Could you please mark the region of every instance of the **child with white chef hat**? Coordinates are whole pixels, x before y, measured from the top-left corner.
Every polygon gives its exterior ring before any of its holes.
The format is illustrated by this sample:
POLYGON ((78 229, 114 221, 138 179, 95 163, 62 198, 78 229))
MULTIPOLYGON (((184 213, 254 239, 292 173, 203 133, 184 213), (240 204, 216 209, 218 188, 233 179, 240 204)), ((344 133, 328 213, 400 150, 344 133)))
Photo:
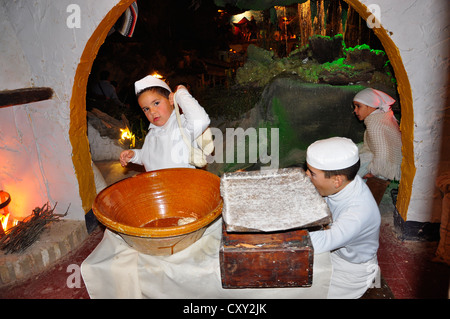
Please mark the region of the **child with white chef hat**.
POLYGON ((333 220, 329 228, 310 232, 310 235, 315 254, 330 251, 333 270, 328 296, 330 298, 360 298, 371 285, 378 273, 377 251, 379 246, 380 214, 378 207, 369 189, 360 176, 357 175, 360 164, 358 148, 350 139, 341 137, 334 137, 314 142, 308 147, 306 156, 307 168, 307 174, 318 191, 324 198, 330 209, 333 220))
POLYGON ((203 108, 184 86, 179 85, 175 93, 173 93, 168 85, 162 80, 150 75, 140 80, 135 83, 135 92, 140 106, 147 118, 150 122, 149 131, 145 139, 142 149, 132 149, 123 151, 120 155, 120 162, 122 166, 126 166, 128 162, 144 165, 146 171, 158 170, 168 168, 184 167, 195 168, 189 161, 189 149, 183 139, 174 108, 174 99, 176 94, 176 100, 182 110, 181 119, 181 125, 184 131, 185 136, 189 136, 192 143, 203 133, 208 126, 210 122, 209 116, 203 108))

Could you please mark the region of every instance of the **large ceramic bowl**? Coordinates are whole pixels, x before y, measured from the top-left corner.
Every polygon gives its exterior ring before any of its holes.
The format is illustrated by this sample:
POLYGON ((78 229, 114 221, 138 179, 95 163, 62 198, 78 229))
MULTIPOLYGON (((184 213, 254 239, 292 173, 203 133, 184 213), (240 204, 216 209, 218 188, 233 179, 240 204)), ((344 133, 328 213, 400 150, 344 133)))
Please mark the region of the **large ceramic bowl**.
POLYGON ((203 170, 186 168, 176 168, 147 172, 125 179, 106 188, 97 195, 93 205, 93 211, 98 220, 111 230, 119 234, 130 246, 143 253, 153 255, 170 255, 182 250, 189 246, 200 238, 208 226, 219 217, 222 211, 223 202, 220 193, 220 177, 203 170))

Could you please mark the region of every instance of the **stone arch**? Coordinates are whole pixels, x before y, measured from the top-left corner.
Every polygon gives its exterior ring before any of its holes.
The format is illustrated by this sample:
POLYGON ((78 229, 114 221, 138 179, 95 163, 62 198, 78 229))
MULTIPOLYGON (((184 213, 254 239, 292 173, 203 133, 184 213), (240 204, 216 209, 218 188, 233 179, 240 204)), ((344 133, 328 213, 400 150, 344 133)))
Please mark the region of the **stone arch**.
MULTIPOLYGON (((72 159, 79 186, 79 192, 85 212, 89 211, 96 196, 94 178, 91 163, 91 158, 87 136, 86 113, 86 106, 85 102, 87 82, 95 58, 109 31, 120 16, 134 0, 120 0, 107 14, 99 24, 89 39, 85 47, 76 71, 70 104, 70 122, 69 135, 73 150, 72 159)), ((401 126, 403 147, 402 175, 397 202, 397 210, 405 221, 412 191, 412 185, 416 170, 414 163, 414 149, 413 145, 414 123, 412 95, 409 80, 398 49, 382 25, 378 28, 374 28, 374 32, 383 45, 393 67, 398 84, 398 89, 402 114, 401 126)), ((365 5, 358 0, 344 0, 358 12, 362 18, 367 19, 371 14, 365 5)))

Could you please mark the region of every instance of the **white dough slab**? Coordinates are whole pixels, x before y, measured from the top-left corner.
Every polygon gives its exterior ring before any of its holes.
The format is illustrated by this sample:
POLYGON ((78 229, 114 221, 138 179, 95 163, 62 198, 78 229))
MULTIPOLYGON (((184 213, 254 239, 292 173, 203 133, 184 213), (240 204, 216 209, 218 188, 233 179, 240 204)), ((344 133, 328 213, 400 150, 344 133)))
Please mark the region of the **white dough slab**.
POLYGON ((224 202, 222 214, 228 232, 265 232, 278 231, 311 226, 325 225, 331 222, 331 214, 327 205, 322 197, 301 168, 284 168, 286 169, 225 173, 221 179, 221 194, 224 202))

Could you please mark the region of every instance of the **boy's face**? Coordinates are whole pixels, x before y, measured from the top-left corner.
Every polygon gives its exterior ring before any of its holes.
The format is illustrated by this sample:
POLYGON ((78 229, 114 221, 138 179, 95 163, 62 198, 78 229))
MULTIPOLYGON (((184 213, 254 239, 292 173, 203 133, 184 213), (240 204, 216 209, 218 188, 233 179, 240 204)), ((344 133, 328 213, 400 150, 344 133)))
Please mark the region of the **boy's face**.
POLYGON ((336 193, 338 190, 336 187, 336 183, 335 178, 331 177, 326 179, 324 171, 315 168, 307 164, 307 169, 306 174, 310 179, 313 184, 316 188, 321 196, 328 196, 336 193))
POLYGON ((376 109, 371 107, 370 107, 360 102, 355 101, 354 103, 353 101, 354 108, 354 112, 360 121, 362 121, 376 109))
POLYGON ((172 103, 170 103, 169 99, 162 95, 156 92, 150 91, 145 91, 138 97, 138 102, 141 108, 149 121, 153 124, 157 126, 162 126, 166 124, 174 108, 172 103))

